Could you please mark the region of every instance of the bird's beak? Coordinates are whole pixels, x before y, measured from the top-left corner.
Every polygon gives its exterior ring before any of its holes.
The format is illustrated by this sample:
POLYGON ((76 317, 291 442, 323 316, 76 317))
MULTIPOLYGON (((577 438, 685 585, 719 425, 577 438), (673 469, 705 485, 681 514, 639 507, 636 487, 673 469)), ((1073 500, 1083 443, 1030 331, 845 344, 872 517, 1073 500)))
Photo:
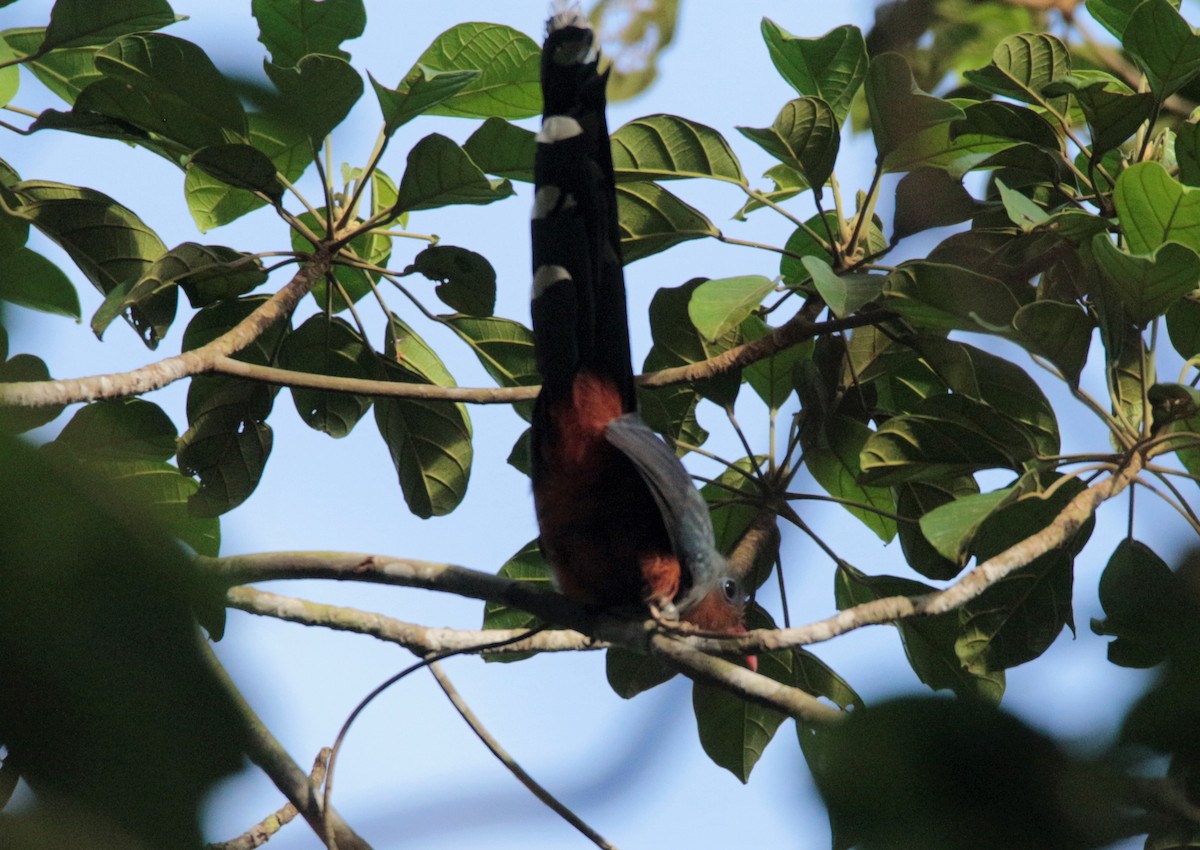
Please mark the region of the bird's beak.
MULTIPOLYGON (((744 656, 745 665, 753 672, 757 672, 757 657, 753 655, 744 656)), ((734 634, 746 634, 747 632, 745 625, 739 624, 731 630, 734 634)))

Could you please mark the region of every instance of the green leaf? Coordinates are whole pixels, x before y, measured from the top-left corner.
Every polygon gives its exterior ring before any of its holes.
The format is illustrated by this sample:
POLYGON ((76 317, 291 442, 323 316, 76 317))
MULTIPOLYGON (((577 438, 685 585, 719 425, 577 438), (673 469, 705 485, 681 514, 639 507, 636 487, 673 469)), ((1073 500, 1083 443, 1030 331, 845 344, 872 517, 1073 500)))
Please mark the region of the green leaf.
POLYGON ((759 308, 764 297, 774 290, 776 282, 759 275, 708 280, 699 285, 693 292, 688 305, 688 313, 694 326, 708 341, 714 341, 736 328, 755 310, 759 308))
POLYGON ((999 507, 1012 499, 1015 493, 1011 487, 987 493, 973 493, 949 501, 923 515, 919 524, 922 535, 944 559, 955 565, 955 573, 970 560, 971 544, 980 525, 999 507))
POLYGON ((1161 245, 1148 257, 1128 255, 1117 248, 1106 234, 1098 234, 1092 241, 1092 252, 1098 266, 1107 279, 1111 291, 1117 294, 1124 312, 1135 325, 1142 328, 1161 315, 1174 303, 1195 289, 1200 281, 1200 256, 1192 248, 1172 242, 1161 245))
POLYGON ((1077 386, 1088 355, 1092 334, 1095 326, 1088 314, 1077 305, 1050 301, 1039 301, 1022 306, 1013 318, 1015 338, 1026 349, 1047 359, 1057 367, 1070 385, 1077 386))
POLYGON ((607 650, 605 668, 607 681, 614 692, 623 699, 630 699, 673 678, 678 673, 651 656, 618 647, 611 647, 607 650))
POLYGON ((533 182, 533 165, 537 143, 535 133, 513 125, 501 118, 492 117, 486 120, 464 143, 463 148, 475 164, 485 173, 523 182, 533 182))
MULTIPOLYGON (((370 349, 357 331, 342 319, 320 313, 312 316, 284 338, 279 350, 278 361, 281 368, 341 378, 370 379, 373 375, 373 361, 370 349)), ((346 437, 371 406, 371 398, 338 392, 303 389, 294 387, 291 392, 298 413, 307 426, 336 438, 346 437)))
POLYGON ((959 329, 995 333, 1009 330, 1017 310, 1024 305, 1012 289, 999 280, 953 265, 923 261, 906 262, 886 277, 881 306, 911 320, 920 327, 939 331, 959 329))
POLYGON ((301 58, 295 66, 283 67, 270 63, 263 63, 266 73, 281 94, 291 117, 307 136, 312 151, 319 149, 323 141, 344 119, 362 94, 363 88, 361 77, 345 60, 330 55, 310 54, 301 58))
MULTIPOLYGON (((661 287, 650 300, 649 317, 653 345, 646 364, 653 362, 654 370, 700 362, 729 349, 739 343, 739 334, 734 330, 715 341, 709 341, 698 331, 690 320, 689 307, 693 292, 705 281, 698 277, 678 287, 661 287)), ((694 387, 700 394, 722 406, 732 404, 737 395, 741 379, 740 373, 735 371, 695 383, 694 387)))
POLYGON ((54 5, 44 39, 39 50, 45 52, 55 49, 105 44, 123 35, 159 29, 178 20, 166 0, 122 0, 120 4, 95 3, 88 0, 59 0, 54 5))
POLYGON ((430 280, 439 283, 434 292, 443 303, 455 310, 473 316, 491 316, 495 308, 496 292, 496 272, 486 258, 479 254, 460 247, 445 245, 435 245, 422 250, 404 271, 405 275, 417 272, 430 280))
POLYGON ((44 312, 80 319, 81 315, 78 295, 73 285, 63 272, 49 260, 28 248, 21 248, 12 253, 0 253, 0 301, 5 301, 44 312))
POLYGON ((622 126, 611 137, 613 164, 617 180, 634 181, 706 177, 744 185, 746 180, 736 156, 724 138, 713 128, 672 115, 655 114, 636 119, 622 126))
MULTIPOLYGON (((58 417, 65 408, 64 404, 29 408, 15 407, 0 407, 0 435, 22 433, 44 425, 58 417)), ((33 355, 25 354, 18 354, 0 364, 0 384, 8 383, 52 380, 45 362, 33 355)))
POLYGON ((1147 0, 1135 8, 1127 23, 1122 38, 1122 44, 1145 73, 1152 91, 1160 103, 1200 73, 1200 39, 1180 13, 1168 0, 1147 0))
POLYGON ((1175 301, 1168 309, 1166 315, 1166 323, 1169 337, 1174 348, 1184 360, 1188 360, 1200 354, 1200 302, 1189 298, 1183 298, 1175 301))
POLYGON ((866 79, 866 98, 877 151, 876 164, 885 171, 905 170, 920 163, 922 156, 913 152, 918 152, 931 132, 949 133, 948 124, 966 117, 961 109, 945 100, 925 94, 916 84, 907 61, 899 54, 885 53, 873 58, 866 79))
POLYGON ((211 145, 200 149, 190 157, 186 167, 197 166, 211 176, 231 186, 266 195, 275 205, 281 203, 284 188, 277 178, 275 165, 267 155, 251 145, 239 143, 233 144, 211 145))
POLYGON ((897 513, 911 521, 898 523, 898 533, 905 558, 910 567, 926 577, 941 580, 948 580, 957 576, 966 561, 965 547, 960 553, 955 546, 954 557, 947 558, 942 552, 941 540, 931 543, 936 537, 944 536, 956 539, 970 535, 959 535, 957 518, 944 517, 932 518, 943 506, 955 504, 979 493, 978 485, 971 476, 940 481, 905 484, 896 488, 897 513), (927 523, 931 524, 930 531, 926 531, 927 523))
POLYGON ((763 175, 772 180, 774 187, 770 190, 758 192, 762 199, 752 196, 734 216, 737 221, 745 221, 748 213, 767 206, 766 201, 779 204, 796 196, 808 188, 807 182, 802 174, 787 165, 778 164, 768 169, 763 175))
POLYGON ((824 423, 823 434, 825 438, 805 451, 805 462, 815 481, 834 498, 847 501, 841 505, 871 530, 885 543, 890 542, 897 533, 896 521, 891 517, 897 512, 895 498, 890 488, 863 485, 858 482, 861 475, 860 454, 873 433, 867 425, 845 416, 835 414, 824 423))
POLYGON ((897 240, 930 228, 952 225, 968 220, 979 212, 982 205, 967 192, 962 182, 942 169, 925 167, 911 171, 900 180, 896 187, 893 239, 897 240))
POLYGON ((233 88, 199 47, 182 39, 155 33, 140 33, 120 38, 100 50, 95 57, 96 69, 106 76, 80 93, 77 106, 126 120, 143 129, 176 141, 190 150, 245 138, 248 132, 246 115, 233 88))
POLYGON ((781 75, 800 95, 819 97, 832 107, 839 127, 844 122, 852 101, 867 74, 868 56, 861 32, 857 27, 848 25, 838 27, 818 38, 801 38, 793 35, 768 18, 764 18, 760 27, 773 63, 781 75))
POLYGON ((80 91, 103 75, 95 68, 94 58, 98 48, 93 46, 74 48, 58 48, 38 57, 38 52, 44 37, 45 28, 16 28, 0 32, 0 38, 19 55, 25 58, 22 64, 32 72, 37 79, 53 93, 69 104, 73 104, 80 91))
POLYGON ((1188 615, 1182 611, 1180 581, 1165 562, 1146 545, 1131 538, 1124 538, 1110 556, 1099 583, 1099 597, 1107 619, 1092 621, 1092 630, 1099 635, 1113 636, 1114 640, 1108 644, 1108 659, 1119 666, 1141 668, 1155 666, 1167 657, 1179 619, 1188 615))
POLYGON ((878 298, 882 292, 886 278, 881 275, 874 275, 858 273, 835 274, 826 260, 819 256, 805 256, 802 261, 803 266, 810 273, 814 285, 830 310, 838 318, 845 318, 878 298))
POLYGON ((649 182, 619 184, 616 189, 618 215, 623 259, 627 264, 665 250, 679 243, 695 239, 718 236, 720 232, 704 215, 655 183, 649 182))
POLYGON ((1046 108, 1062 115, 1066 114, 1067 100, 1066 96, 1048 97, 1042 94, 1044 88, 1071 73, 1069 51, 1057 37, 1043 33, 1023 33, 1006 37, 994 50, 991 64, 979 70, 966 71, 963 75, 966 80, 988 92, 1046 108))
POLYGON ((350 54, 340 48, 341 43, 361 36, 367 22, 362 0, 253 0, 251 10, 259 26, 259 40, 270 53, 274 64, 283 67, 295 67, 307 54, 325 54, 349 61, 350 54))
MULTIPOLYGON (((968 669, 959 659, 954 646, 959 632, 956 611, 940 615, 902 620, 897 625, 909 664, 920 680, 934 690, 948 689, 961 697, 970 697, 998 704, 1004 691, 1005 679, 1003 671, 988 672, 968 669)), ((934 592, 934 588, 913 580, 889 576, 869 576, 844 563, 838 566, 835 582, 835 596, 839 610, 891 596, 916 596, 934 592)))
MULTIPOLYGON (((552 588, 551 570, 541 554, 539 543, 536 538, 524 546, 504 563, 497 574, 502 577, 548 590, 552 588)), ((527 612, 489 599, 485 604, 482 625, 483 630, 529 629, 537 627, 542 621, 527 612)), ((531 654, 498 653, 483 655, 486 661, 509 662, 531 657, 531 654)))
POLYGON ((1086 8, 1093 18, 1119 40, 1123 38, 1126 26, 1134 10, 1142 4, 1143 0, 1086 0, 1086 8))
POLYGON ((703 485, 700 491, 709 505, 714 529, 714 542, 717 550, 725 554, 731 554, 748 531, 757 526, 760 531, 765 531, 750 569, 742 578, 743 585, 752 590, 762 585, 772 574, 779 556, 780 534, 773 513, 769 527, 764 530, 761 526, 764 508, 756 502, 761 501, 761 491, 753 477, 756 463, 761 467, 766 459, 760 456, 753 459, 743 458, 724 470, 714 482, 703 485), (741 494, 745 500, 734 501, 730 499, 731 494, 741 494))
POLYGON ((802 97, 788 102, 780 111, 771 127, 761 129, 738 126, 739 131, 786 165, 802 174, 810 187, 819 188, 824 186, 833 170, 840 144, 839 122, 828 104, 818 98, 802 97))
MULTIPOLYGON (((812 358, 814 346, 812 339, 802 343, 790 346, 770 357, 759 360, 743 368, 743 376, 772 412, 780 410, 795 389, 794 372, 799 363, 812 358)), ((754 341, 776 330, 755 316, 750 316, 740 325, 746 342, 754 341)))
POLYGON ((438 71, 417 65, 396 89, 388 89, 369 76, 384 117, 386 134, 390 136, 401 126, 450 99, 481 76, 481 72, 476 70, 438 71))
POLYGON ((540 82, 540 47, 529 37, 510 27, 498 24, 472 22, 460 24, 440 34, 415 63, 414 69, 421 66, 440 72, 471 70, 479 71, 479 77, 449 99, 429 109, 429 114, 474 118, 498 117, 512 119, 531 117, 541 111, 540 82))
POLYGON ((1184 187, 1157 162, 1142 162, 1129 167, 1117 179, 1114 199, 1127 241, 1128 250, 1134 254, 1150 254, 1170 240, 1185 245, 1195 251, 1200 251, 1200 191, 1184 187))
POLYGON ((80 408, 50 445, 56 451, 66 451, 78 458, 113 460, 135 460, 157 462, 164 462, 175 456, 177 431, 171 419, 156 405, 138 398, 96 401, 80 408))
POLYGON ((490 181, 462 148, 448 138, 439 134, 432 134, 420 140, 409 153, 406 168, 400 183, 395 212, 406 212, 459 204, 488 204, 512 195, 513 191, 509 180, 490 181))
MULTIPOLYGON (((0 618, 5 624, 0 655, 0 677, 20 700, 6 699, 0 718, 9 757, 20 763, 22 776, 49 796, 74 800, 73 805, 104 814, 103 822, 138 839, 137 847, 199 847, 202 842, 198 814, 208 791, 217 780, 243 768, 246 730, 236 706, 202 654, 193 611, 213 598, 192 564, 147 515, 148 506, 73 464, 63 464, 16 441, 6 441, 0 451, 0 551, 6 566, 0 577, 0 618)), ((90 832, 49 846, 86 846, 107 841, 90 832)))
POLYGON ((19 88, 20 78, 19 69, 16 63, 17 57, 16 53, 5 41, 0 41, 0 62, 5 66, 0 68, 0 107, 7 106, 17 94, 19 88))
POLYGON ((995 184, 999 192, 1002 203, 1010 221, 1023 231, 1027 233, 1048 220, 1049 214, 1028 197, 1006 186, 1002 180, 995 178, 995 184))
MULTIPOLYGON (((693 686, 693 703, 701 745, 713 762, 729 771, 743 783, 748 781, 750 773, 786 716, 780 712, 752 703, 717 687, 696 682, 693 686)), ((758 673, 789 685, 793 683, 792 655, 772 653, 760 657, 758 673)), ((775 628, 768 615, 755 606, 748 614, 749 628, 775 628)))
MULTIPOLYGON (((63 248, 84 274, 106 296, 122 285, 132 286, 166 250, 166 246, 136 215, 108 196, 94 190, 43 181, 26 181, 9 187, 21 204, 14 209, 15 214, 28 220, 44 234, 63 248)), ((175 315, 176 295, 173 290, 129 310, 129 320, 149 348, 155 348, 175 315)))
POLYGON ((426 382, 443 387, 453 387, 457 385, 453 377, 439 356, 415 330, 393 313, 389 315, 385 335, 385 350, 390 358, 404 369, 417 375, 426 382))
POLYGON ((1200 125, 1186 122, 1176 125, 1175 132, 1174 155, 1179 167, 1178 180, 1188 186, 1200 186, 1200 125))
MULTIPOLYGON (((488 318, 457 315, 444 318, 445 322, 470 346, 484 368, 501 387, 535 386, 541 383, 534 356, 533 336, 529 329, 515 321, 497 317, 488 318)), ((529 419, 532 414, 532 402, 520 402, 513 407, 524 418, 529 419)))
MULTIPOLYGON (((446 515, 455 509, 465 496, 472 465, 471 424, 463 404, 396 398, 378 398, 374 404, 376 424, 391 456, 405 501, 413 514, 421 518, 446 515)), ((406 382, 423 383, 416 374, 397 366, 389 368, 389 376, 406 382)))
POLYGON ((1144 123, 1152 117, 1156 108, 1156 96, 1148 92, 1134 93, 1121 81, 1114 78, 1095 80, 1072 74, 1047 87, 1047 94, 1071 93, 1080 106, 1091 131, 1091 144, 1092 158, 1097 161, 1107 152, 1115 149, 1131 138, 1144 123))

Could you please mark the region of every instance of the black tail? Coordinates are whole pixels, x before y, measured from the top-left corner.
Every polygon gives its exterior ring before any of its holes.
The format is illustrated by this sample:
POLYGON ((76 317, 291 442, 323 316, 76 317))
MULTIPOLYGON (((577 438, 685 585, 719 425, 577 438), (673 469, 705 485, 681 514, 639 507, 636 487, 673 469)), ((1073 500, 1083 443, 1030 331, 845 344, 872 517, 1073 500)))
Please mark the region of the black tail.
POLYGON ((591 372, 616 384, 625 412, 636 409, 611 154, 605 114, 607 73, 601 76, 591 28, 583 14, 575 8, 557 12, 549 21, 541 61, 544 118, 535 160, 536 197, 532 225, 533 267, 534 274, 532 314, 538 364, 547 391, 554 395, 569 388, 580 371, 591 372))

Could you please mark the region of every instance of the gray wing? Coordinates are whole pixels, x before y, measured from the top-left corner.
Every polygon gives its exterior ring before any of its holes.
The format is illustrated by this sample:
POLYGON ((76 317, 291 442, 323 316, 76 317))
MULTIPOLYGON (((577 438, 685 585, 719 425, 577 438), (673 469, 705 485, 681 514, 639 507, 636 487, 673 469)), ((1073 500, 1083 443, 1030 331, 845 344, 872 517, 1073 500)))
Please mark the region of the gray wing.
POLYGON ((681 612, 704 596, 723 575, 724 559, 715 549, 713 527, 706 502, 694 486, 687 472, 675 454, 657 434, 634 412, 611 421, 606 428, 606 439, 633 462, 634 466, 653 494, 676 555, 691 574, 692 586, 684 597, 675 601, 681 612))

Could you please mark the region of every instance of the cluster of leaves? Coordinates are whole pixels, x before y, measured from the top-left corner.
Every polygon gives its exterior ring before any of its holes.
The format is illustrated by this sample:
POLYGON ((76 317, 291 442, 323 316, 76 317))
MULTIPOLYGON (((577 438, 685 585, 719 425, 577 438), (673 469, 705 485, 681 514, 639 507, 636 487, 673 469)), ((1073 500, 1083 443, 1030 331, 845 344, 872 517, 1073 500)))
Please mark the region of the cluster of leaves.
MULTIPOLYGON (((736 219, 783 214, 795 228, 780 253, 780 276, 695 280, 658 290, 649 309, 653 341, 644 370, 699 363, 828 309, 835 331, 691 385, 640 390, 644 417, 685 452, 707 441, 695 411, 706 402, 731 413, 745 383, 769 412, 764 443, 705 486, 721 547, 729 552, 766 512, 799 524, 791 485, 802 470, 884 542, 899 538, 907 563, 921 578, 945 582, 1047 527, 1084 486, 1085 463, 1115 471, 1129 453, 1176 456, 1180 467, 1148 466, 1199 532, 1200 522, 1171 479, 1200 475, 1200 395, 1184 382, 1200 348, 1200 195, 1200 130, 1174 114, 1179 95, 1200 84, 1200 40, 1170 0, 1090 0, 1088 10, 1121 46, 1104 52, 1037 31, 1032 14, 1003 4, 901 0, 880 14, 889 24, 866 37, 853 25, 804 39, 765 19, 761 30, 772 63, 796 92, 769 127, 738 130, 777 161, 758 190, 719 131, 673 114, 646 115, 613 133, 621 239, 627 263, 696 239, 733 239, 663 185, 677 179, 714 179, 740 188, 747 198, 736 219), (1023 366, 949 335, 954 331, 998 337, 1024 349, 1106 426, 1116 449, 1081 457, 1062 455, 1056 410, 1023 366), (848 204, 835 174, 847 122, 869 125, 876 151, 874 178, 848 204), (879 264, 902 239, 945 225, 957 228, 924 258, 879 264), (1179 383, 1158 383, 1154 371, 1161 325, 1187 367, 1179 383), (1092 398, 1079 385, 1096 337, 1110 398, 1092 398), (899 175, 890 235, 875 211, 887 175, 899 175), (792 210, 795 198, 812 198, 817 213, 802 219, 792 210), (1116 53, 1133 80, 1097 64, 1116 53), (775 440, 780 414, 788 437, 775 440)), ((502 24, 464 23, 438 36, 393 89, 370 77, 383 128, 366 162, 329 173, 328 138, 367 88, 342 45, 365 30, 361 0, 254 0, 267 82, 250 88, 226 78, 196 44, 158 31, 177 19, 165 0, 107 4, 58 0, 46 27, 0 32, 0 97, 13 100, 22 68, 63 99, 68 109, 42 111, 23 132, 67 131, 136 144, 185 171, 185 200, 201 233, 268 206, 287 224, 291 242, 269 257, 191 241, 169 249, 135 213, 97 190, 22 177, 0 162, 0 300, 78 318, 80 301, 67 275, 24 245, 31 225, 57 243, 105 298, 91 325, 99 335, 120 315, 153 350, 176 318, 180 288, 193 308, 182 349, 201 353, 270 309, 276 297, 260 292, 275 269, 329 263, 310 289, 317 313, 297 326, 279 321, 236 354, 245 375, 270 369, 274 384, 216 373, 191 380, 184 433, 147 401, 103 401, 80 408, 47 451, 67 454, 103 477, 140 489, 170 532, 201 555, 218 551, 218 516, 246 500, 261 478, 273 443, 268 419, 282 382, 307 425, 338 438, 372 411, 411 511, 422 518, 451 512, 465 497, 472 463, 471 421, 463 403, 349 393, 300 380, 306 375, 454 388, 454 377, 416 328, 440 324, 471 348, 499 387, 537 384, 529 330, 495 313, 495 271, 481 254, 406 230, 410 214, 448 205, 495 203, 532 178, 533 133, 511 122, 539 113, 537 43, 502 24), (457 116, 473 123, 463 144, 434 133, 417 141, 397 182, 378 167, 396 129, 423 115, 457 116), (384 344, 372 344, 359 303, 377 302, 384 344), (324 197, 311 203, 294 186, 311 167, 324 197), (453 312, 437 314, 408 277, 433 280, 432 295, 453 312), (402 293, 406 307, 393 310, 383 292, 402 293)), ((927 686, 994 704, 1003 696, 1005 670, 1038 657, 1072 621, 1073 566, 1092 529, 1085 522, 1067 546, 1044 554, 956 611, 897 626, 913 671, 927 686)), ((1144 667, 1170 656, 1161 624, 1180 614, 1178 581, 1146 546, 1128 540, 1112 555, 1102 586, 1113 662, 1144 667)), ((700 740, 712 758, 744 780, 785 717, 708 687, 695 688, 700 740)), ((851 686, 812 654, 797 650, 762 657, 760 672, 849 708, 863 705, 851 686)), ((837 558, 834 579, 838 607, 934 589, 916 578, 868 574, 837 558)), ((607 672, 615 690, 629 698, 667 676, 648 659, 613 650, 607 672)), ((819 776, 837 777, 846 752, 802 725, 799 740, 819 776)), ((41 359, 0 349, 0 382, 47 379, 41 359)), ((61 407, 5 409, 3 429, 25 431, 59 416, 61 407)), ((531 544, 504 565, 505 575, 545 582, 547 569, 531 544)), ((770 536, 749 577, 754 588, 779 572, 778 534, 770 536)), ((523 613, 489 605, 485 626, 526 625, 523 613)), ((667 4, 654 38, 669 41, 674 6, 667 4)), ((773 629, 772 616, 755 605, 750 625, 773 629)), ((509 462, 528 469, 524 438, 509 462)))

